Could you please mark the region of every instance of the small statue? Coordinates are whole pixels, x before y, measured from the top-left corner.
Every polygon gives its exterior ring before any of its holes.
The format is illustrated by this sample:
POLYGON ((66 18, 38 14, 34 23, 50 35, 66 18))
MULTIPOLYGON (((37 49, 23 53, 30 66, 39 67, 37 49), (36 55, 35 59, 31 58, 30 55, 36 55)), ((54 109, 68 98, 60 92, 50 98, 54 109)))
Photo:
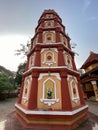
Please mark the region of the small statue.
POLYGON ((47 97, 48 99, 52 99, 52 89, 50 88, 48 88, 47 93, 47 97))

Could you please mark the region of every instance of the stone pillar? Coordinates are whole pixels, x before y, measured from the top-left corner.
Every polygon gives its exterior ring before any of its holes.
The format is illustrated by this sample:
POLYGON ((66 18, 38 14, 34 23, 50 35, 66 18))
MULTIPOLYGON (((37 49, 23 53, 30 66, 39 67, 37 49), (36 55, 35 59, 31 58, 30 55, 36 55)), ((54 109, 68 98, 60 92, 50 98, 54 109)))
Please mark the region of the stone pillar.
POLYGON ((25 78, 26 77, 22 76, 22 83, 19 96, 18 101, 19 105, 21 103, 23 91, 24 86, 24 82, 25 78))
POLYGON ((27 63, 25 69, 25 71, 27 71, 29 67, 29 56, 27 56, 27 63))
POLYGON ((56 29, 56 43, 61 41, 60 38, 60 31, 59 27, 57 28, 56 29))
POLYGON ((37 98, 38 84, 38 73, 34 72, 32 74, 32 80, 30 92, 29 97, 28 104, 28 108, 29 110, 33 110, 37 108, 37 98))
POLYGON ((68 84, 67 79, 67 73, 65 72, 61 72, 60 76, 61 74, 61 88, 62 102, 62 110, 65 111, 72 111, 72 107, 71 100, 69 92, 68 84))
POLYGON ((42 30, 41 27, 38 31, 39 35, 38 33, 38 43, 42 43, 43 39, 42 41, 43 37, 42 39, 42 30))
POLYGON ((76 66, 74 60, 74 55, 72 55, 72 61, 73 69, 76 70, 76 66))
POLYGON ((63 47, 59 45, 58 50, 58 66, 64 66, 65 65, 64 60, 63 51, 63 47))
POLYGON ((36 51, 36 55, 35 59, 34 66, 41 66, 41 60, 40 53, 41 49, 42 48, 38 47, 34 50, 36 51))
POLYGON ((83 92, 81 91, 83 91, 81 86, 80 85, 80 76, 77 77, 78 83, 78 90, 80 98, 80 100, 82 105, 85 105, 85 101, 83 97, 83 92))
POLYGON ((96 81, 91 81, 91 83, 93 86, 94 91, 95 95, 96 101, 98 101, 98 89, 96 81))

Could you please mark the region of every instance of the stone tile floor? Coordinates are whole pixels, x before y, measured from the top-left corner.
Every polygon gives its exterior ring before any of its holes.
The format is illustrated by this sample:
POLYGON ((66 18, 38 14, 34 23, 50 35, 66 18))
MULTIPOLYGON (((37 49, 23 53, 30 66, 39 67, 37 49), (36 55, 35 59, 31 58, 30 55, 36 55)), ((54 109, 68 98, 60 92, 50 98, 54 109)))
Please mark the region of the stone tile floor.
MULTIPOLYGON (((18 121, 15 116, 15 109, 14 105, 17 100, 17 98, 12 98, 14 99, 9 99, 5 101, 1 102, 0 103, 0 130, 41 130, 36 128, 33 129, 32 127, 32 129, 28 128, 24 128, 18 121)), ((89 114, 89 119, 88 121, 84 123, 75 130, 98 130, 98 104, 97 102, 93 102, 87 101, 89 102, 85 102, 89 105, 89 109, 88 116, 89 114)), ((44 130, 46 130, 45 128, 44 130)), ((47 130, 49 130, 48 128, 47 130)))

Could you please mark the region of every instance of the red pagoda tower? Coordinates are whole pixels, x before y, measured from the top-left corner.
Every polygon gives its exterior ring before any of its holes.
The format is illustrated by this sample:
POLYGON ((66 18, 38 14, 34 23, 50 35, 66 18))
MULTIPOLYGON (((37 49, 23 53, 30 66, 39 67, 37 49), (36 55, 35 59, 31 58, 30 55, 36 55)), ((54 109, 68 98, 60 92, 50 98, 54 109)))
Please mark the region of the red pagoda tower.
POLYGON ((30 127, 34 128, 38 127, 43 130, 45 128, 60 130, 67 129, 65 128, 72 129, 76 127, 83 121, 87 119, 87 111, 88 107, 85 103, 80 85, 80 76, 76 69, 75 63, 74 60, 74 53, 71 49, 70 42, 70 38, 66 33, 65 27, 62 23, 62 20, 57 13, 53 10, 48 9, 50 10, 44 10, 38 22, 38 25, 35 30, 35 34, 33 38, 31 40, 31 46, 27 56, 27 64, 26 69, 22 76, 22 83, 19 100, 18 101, 15 105, 16 107, 16 115, 17 117, 22 123, 25 127, 30 127))

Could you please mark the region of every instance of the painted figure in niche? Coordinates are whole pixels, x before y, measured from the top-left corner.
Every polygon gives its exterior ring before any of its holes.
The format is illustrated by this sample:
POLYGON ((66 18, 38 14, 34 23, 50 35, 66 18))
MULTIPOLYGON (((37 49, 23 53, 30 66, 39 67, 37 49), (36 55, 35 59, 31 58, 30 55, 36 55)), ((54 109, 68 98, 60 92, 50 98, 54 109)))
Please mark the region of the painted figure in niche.
POLYGON ((49 87, 47 90, 47 97, 48 99, 52 99, 52 88, 49 87))

